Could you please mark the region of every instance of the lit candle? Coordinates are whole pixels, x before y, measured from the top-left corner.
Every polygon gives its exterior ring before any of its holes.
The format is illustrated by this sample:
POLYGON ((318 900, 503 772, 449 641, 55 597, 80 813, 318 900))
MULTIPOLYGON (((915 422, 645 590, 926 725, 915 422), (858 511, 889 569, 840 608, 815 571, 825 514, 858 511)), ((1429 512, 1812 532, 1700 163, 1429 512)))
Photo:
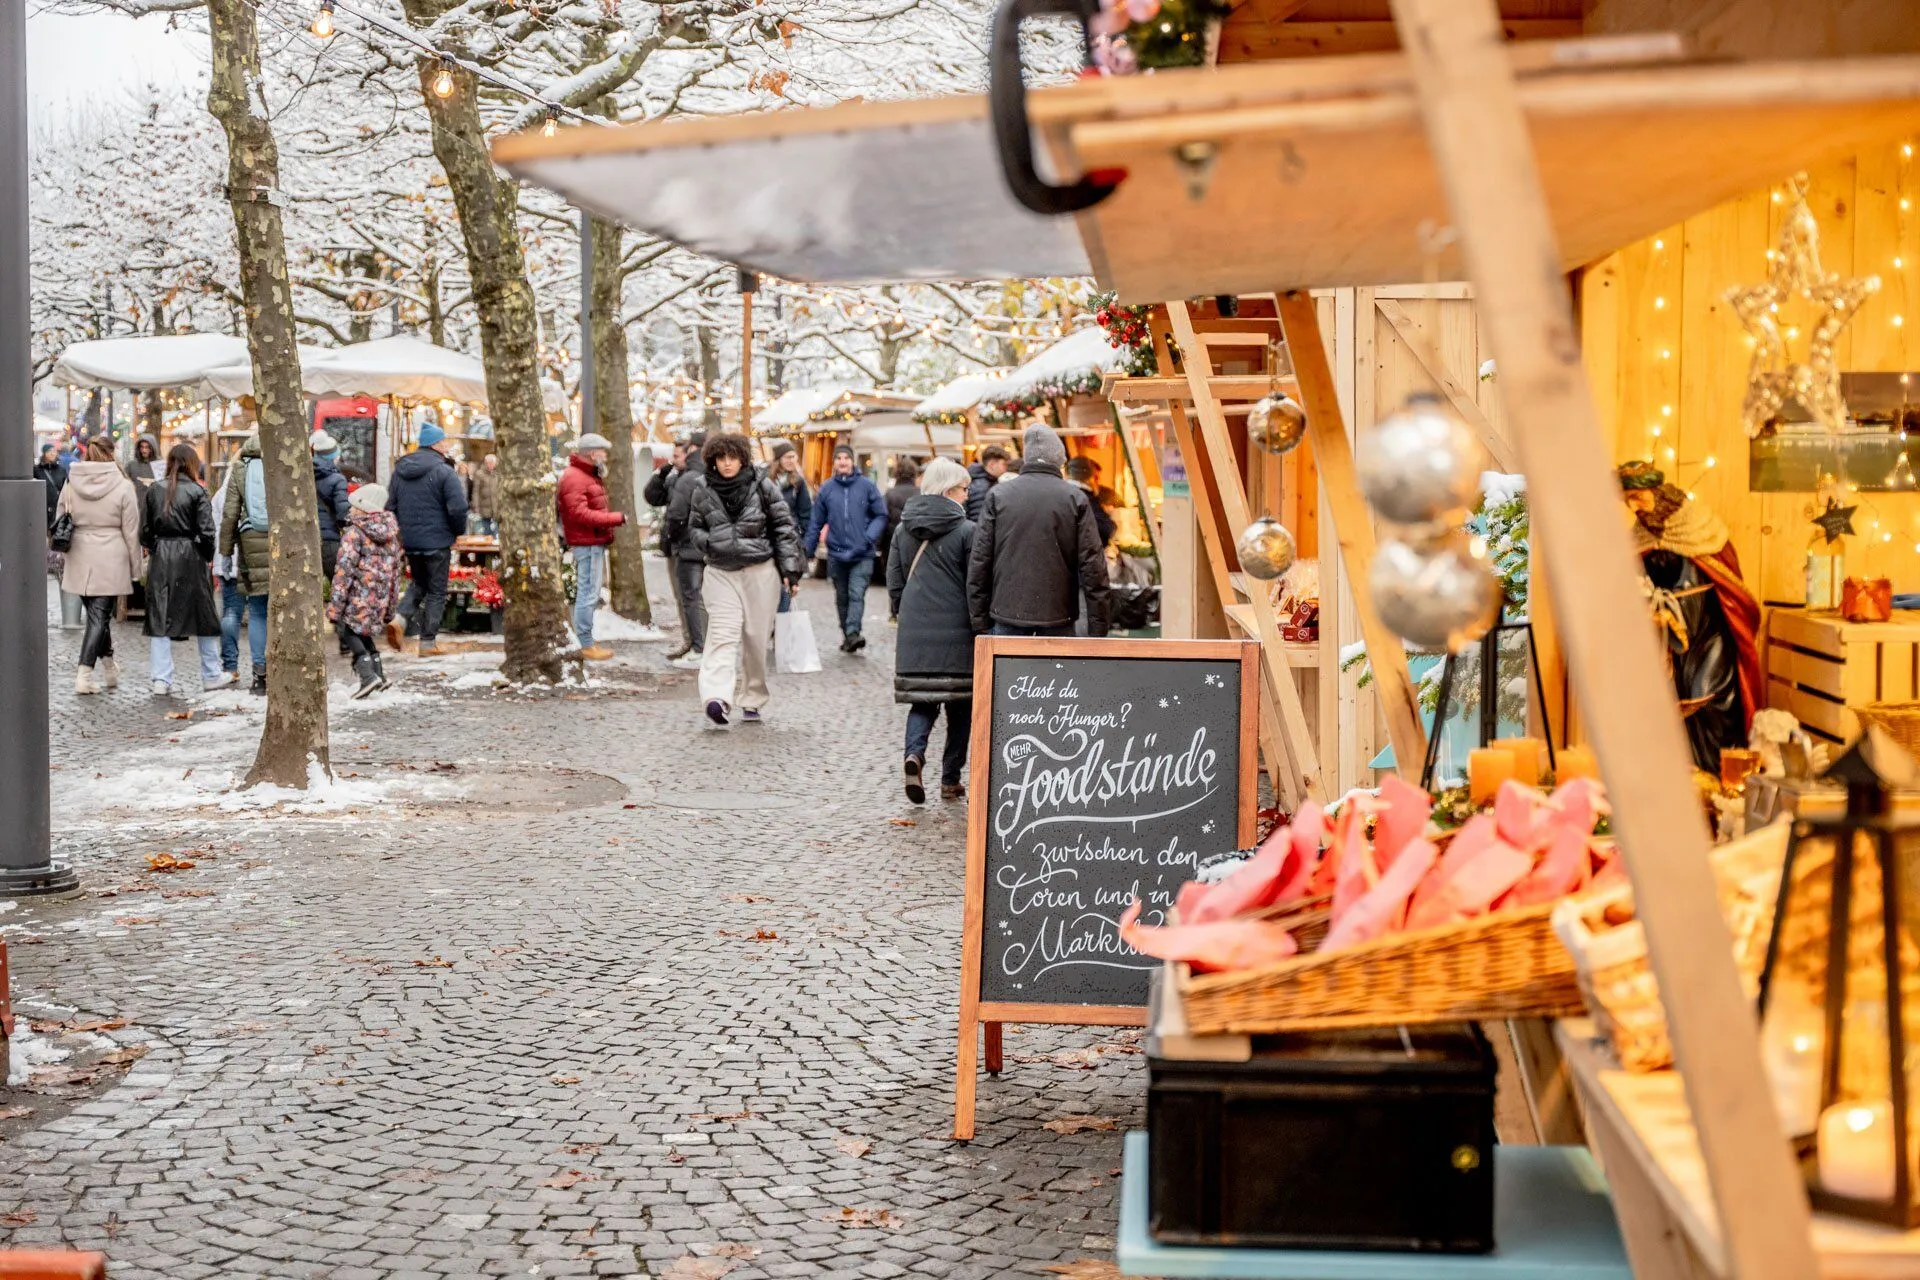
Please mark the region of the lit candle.
POLYGON ((1599 779, 1599 773, 1596 756, 1590 747, 1583 745, 1575 745, 1560 748, 1556 754, 1556 781, 1563 782, 1576 778, 1599 779))
POLYGON ((1531 737, 1515 737, 1495 740, 1490 746, 1509 752, 1515 760, 1514 777, 1526 785, 1538 785, 1543 773, 1545 760, 1544 744, 1540 739, 1531 737))
POLYGON ((1864 1200, 1891 1200, 1895 1189, 1894 1142, 1891 1101, 1883 1099, 1842 1102, 1826 1109, 1819 1118, 1817 1145, 1820 1185, 1833 1194, 1864 1200))
POLYGON ((1821 1036, 1807 1025, 1790 1025, 1790 1019, 1772 1017, 1771 1012, 1763 1031, 1763 1059, 1784 1136, 1792 1138, 1814 1132, 1819 1123, 1822 1075, 1821 1036))
POLYGON ((1515 771, 1515 757, 1510 751, 1497 747, 1470 750, 1468 761, 1469 792, 1471 802, 1477 804, 1490 802, 1494 799, 1500 784, 1513 778, 1515 771))

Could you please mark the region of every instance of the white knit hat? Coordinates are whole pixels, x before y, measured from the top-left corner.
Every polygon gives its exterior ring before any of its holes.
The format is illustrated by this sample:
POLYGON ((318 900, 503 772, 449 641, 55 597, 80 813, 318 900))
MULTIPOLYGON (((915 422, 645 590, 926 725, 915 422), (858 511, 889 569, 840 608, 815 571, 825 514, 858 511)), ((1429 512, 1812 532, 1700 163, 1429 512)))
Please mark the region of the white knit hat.
POLYGON ((370 483, 353 490, 349 497, 350 506, 352 510, 365 513, 385 510, 389 495, 385 486, 377 483, 370 483))

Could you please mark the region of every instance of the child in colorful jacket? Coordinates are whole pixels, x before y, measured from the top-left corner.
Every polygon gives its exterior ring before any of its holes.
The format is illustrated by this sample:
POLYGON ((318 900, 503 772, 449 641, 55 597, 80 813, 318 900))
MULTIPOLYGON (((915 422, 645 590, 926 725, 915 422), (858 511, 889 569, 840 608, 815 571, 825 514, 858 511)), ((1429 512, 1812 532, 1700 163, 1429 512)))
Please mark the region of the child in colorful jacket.
POLYGON ((374 640, 394 614, 400 598, 402 552, 397 519, 386 509, 388 494, 385 486, 369 483, 353 491, 348 502, 352 512, 341 539, 328 609, 328 620, 342 625, 360 684, 350 696, 359 700, 388 685, 374 640))

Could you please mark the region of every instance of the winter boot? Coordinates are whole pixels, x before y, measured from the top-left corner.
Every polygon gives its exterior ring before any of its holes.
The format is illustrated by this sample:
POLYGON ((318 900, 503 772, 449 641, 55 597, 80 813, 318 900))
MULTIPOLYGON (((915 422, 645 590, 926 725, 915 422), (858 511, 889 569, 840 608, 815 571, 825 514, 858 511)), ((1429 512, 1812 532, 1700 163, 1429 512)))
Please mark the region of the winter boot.
POLYGON ((353 665, 359 680, 358 687, 350 694, 350 698, 357 700, 363 699, 380 687, 380 681, 376 670, 375 661, 372 655, 362 655, 355 658, 353 665))
POLYGON ((369 655, 376 681, 376 690, 384 690, 390 687, 390 681, 384 674, 383 664, 380 655, 376 652, 369 655))
POLYGON ((94 679, 94 669, 86 666, 76 666, 75 691, 76 695, 91 695, 100 692, 99 688, 94 679))
POLYGON ((97 672, 100 678, 100 685, 107 690, 117 688, 119 681, 119 674, 115 658, 111 654, 101 656, 97 663, 97 672))

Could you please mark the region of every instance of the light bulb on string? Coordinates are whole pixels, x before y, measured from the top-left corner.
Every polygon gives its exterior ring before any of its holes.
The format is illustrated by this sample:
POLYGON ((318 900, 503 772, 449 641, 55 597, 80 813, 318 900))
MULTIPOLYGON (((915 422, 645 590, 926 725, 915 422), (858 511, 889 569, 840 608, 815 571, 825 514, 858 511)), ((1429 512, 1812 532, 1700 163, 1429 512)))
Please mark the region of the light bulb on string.
POLYGON ((552 138, 557 134, 559 115, 559 107, 549 107, 542 129, 542 136, 552 138))
POLYGON ((310 29, 315 36, 321 39, 328 38, 335 33, 334 15, 334 0, 322 0, 310 29))
POLYGON ((451 59, 443 56, 437 73, 431 84, 432 91, 435 95, 443 99, 452 95, 455 89, 455 82, 452 74, 454 65, 451 59))

